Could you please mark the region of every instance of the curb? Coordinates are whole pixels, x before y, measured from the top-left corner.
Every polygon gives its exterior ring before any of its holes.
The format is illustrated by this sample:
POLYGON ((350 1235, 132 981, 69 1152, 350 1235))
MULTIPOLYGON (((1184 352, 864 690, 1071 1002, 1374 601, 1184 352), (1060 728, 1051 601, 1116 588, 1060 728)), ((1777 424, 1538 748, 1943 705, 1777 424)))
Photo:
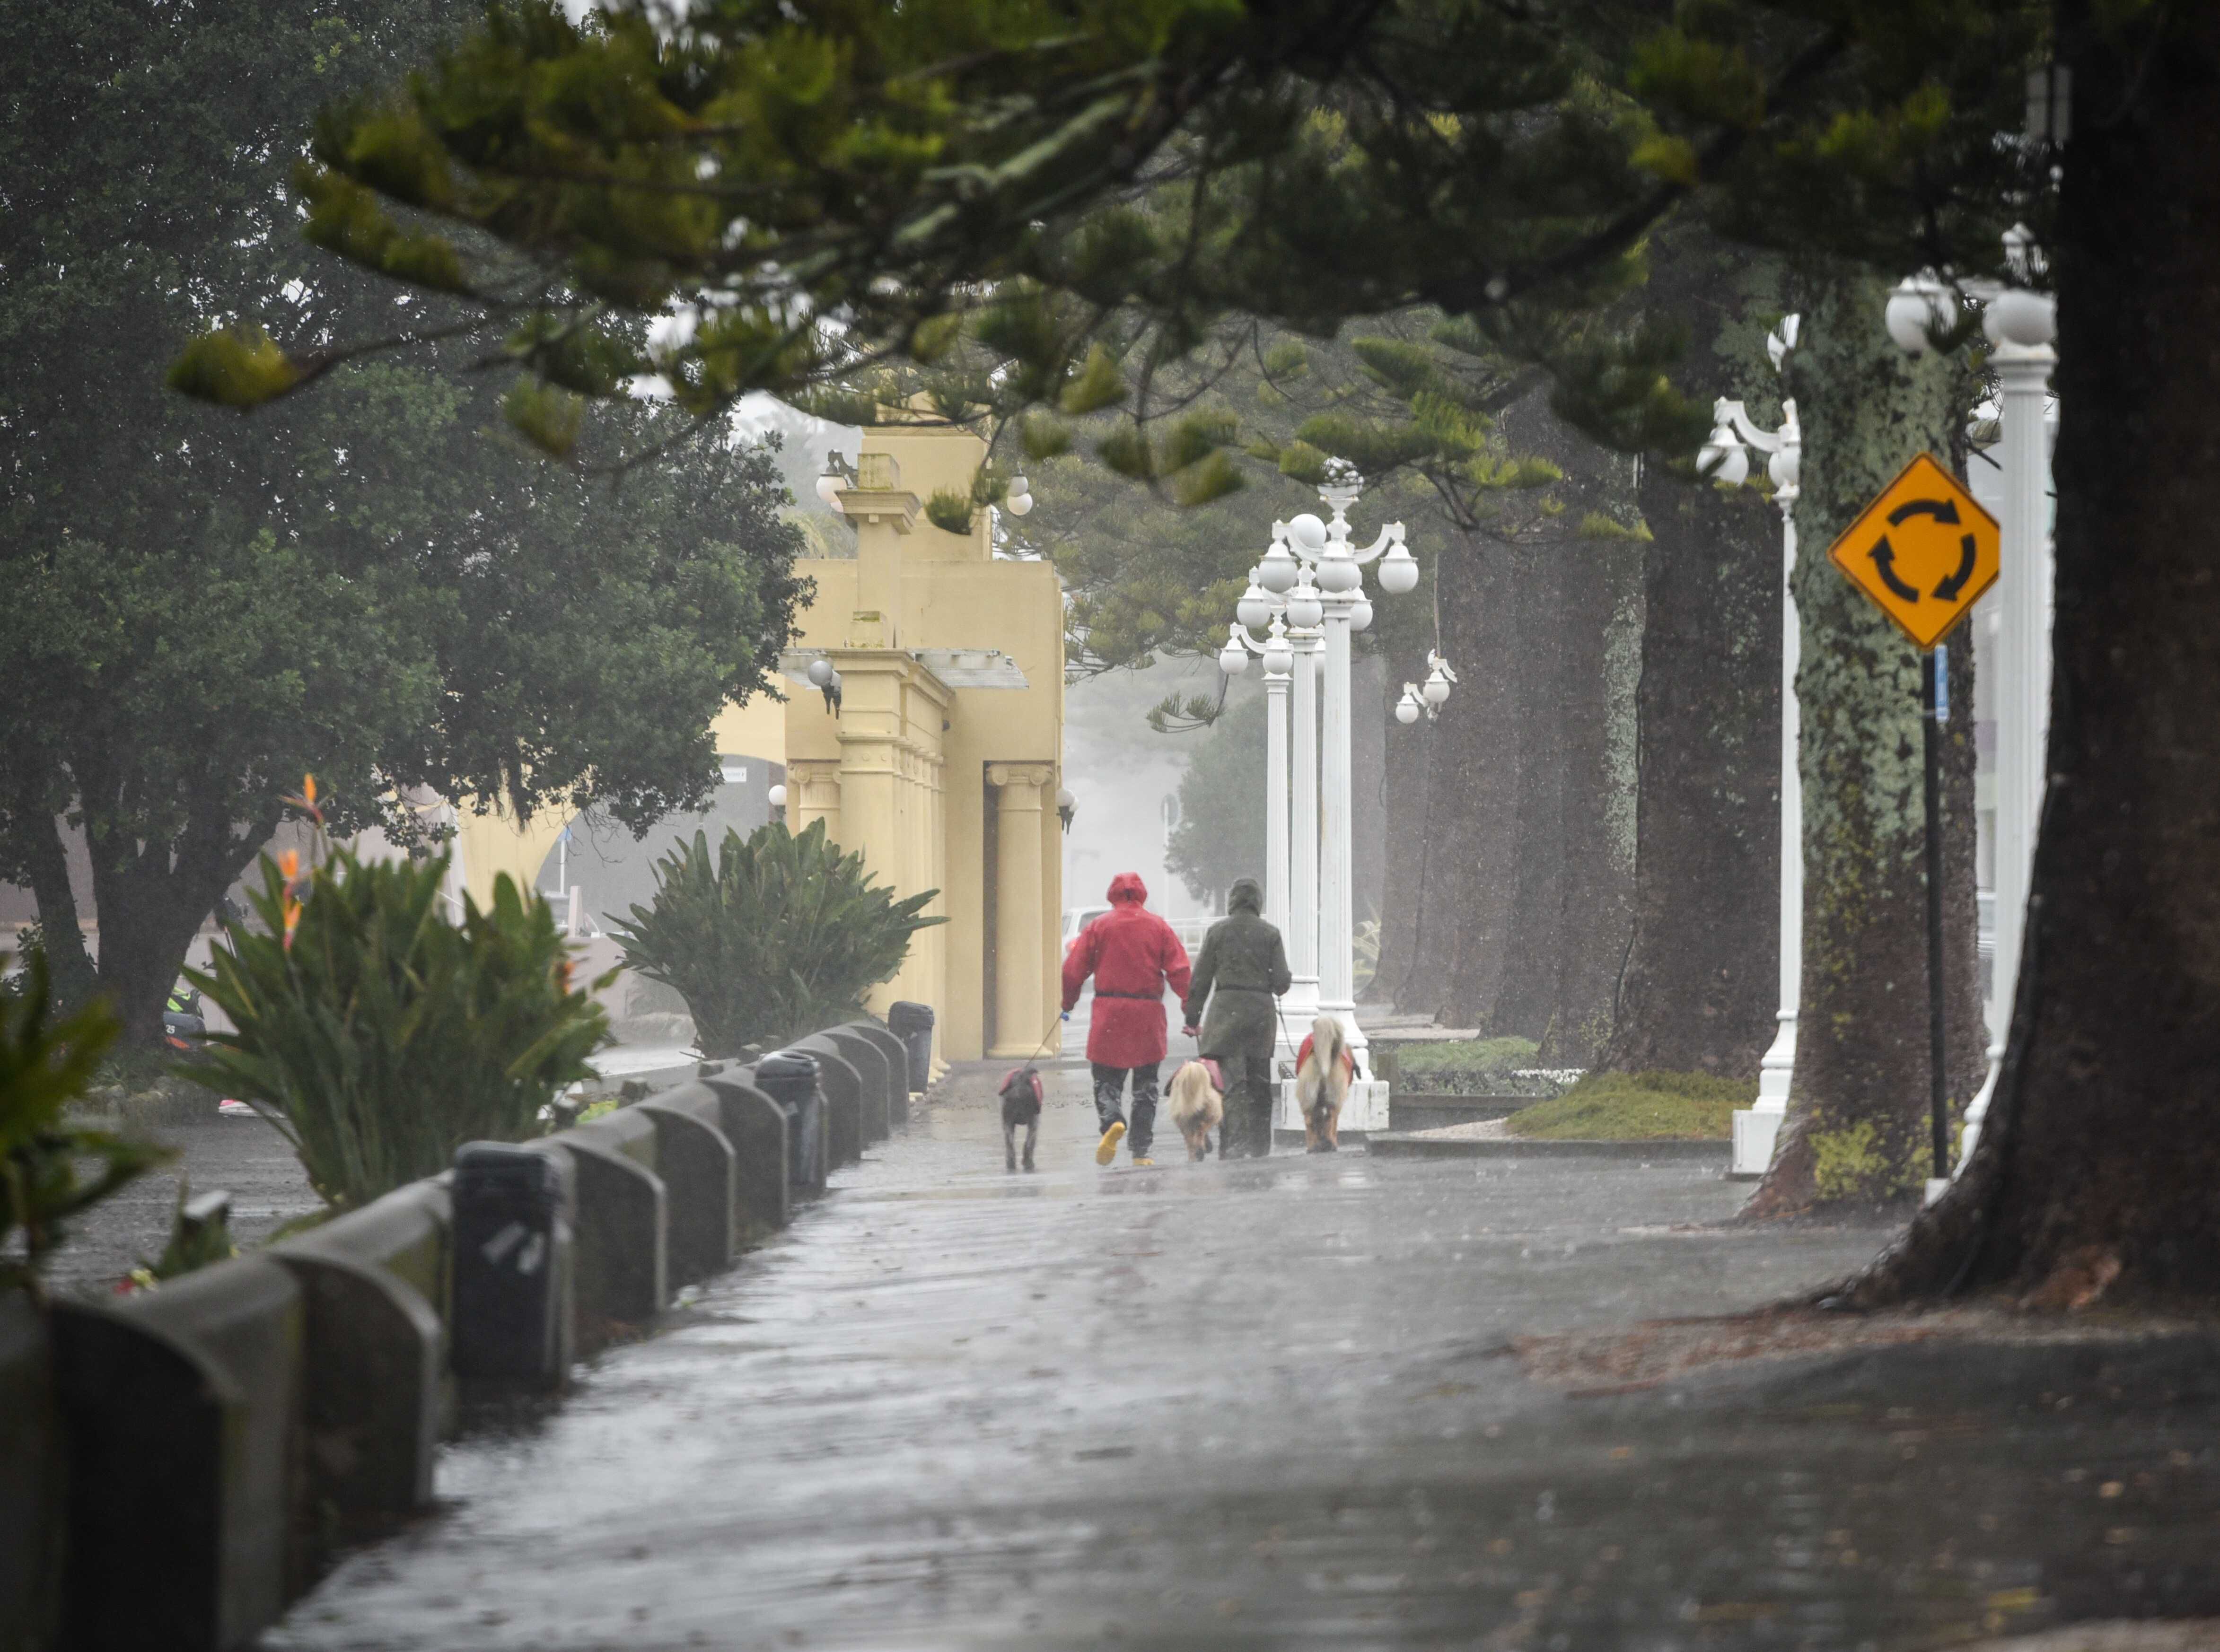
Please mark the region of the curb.
POLYGON ((1430 1138, 1392 1131, 1372 1136, 1366 1148, 1370 1156, 1416 1158, 1485 1158, 1577 1157, 1673 1163, 1724 1161, 1730 1145, 1724 1140, 1679 1140, 1629 1141, 1496 1138, 1430 1138))

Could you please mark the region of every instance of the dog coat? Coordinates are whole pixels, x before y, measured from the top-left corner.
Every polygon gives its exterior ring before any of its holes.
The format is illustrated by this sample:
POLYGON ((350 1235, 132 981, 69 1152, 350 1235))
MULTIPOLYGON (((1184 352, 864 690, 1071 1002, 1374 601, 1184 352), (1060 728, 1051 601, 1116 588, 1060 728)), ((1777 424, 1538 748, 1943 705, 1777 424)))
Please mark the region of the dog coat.
MULTIPOLYGON (((1315 1034, 1306 1036, 1299 1049, 1297 1061, 1298 1069, 1313 1057, 1315 1040, 1315 1034)), ((1340 1053, 1340 1060, 1347 1075, 1353 1079, 1356 1070, 1353 1052, 1344 1044, 1340 1053)))
POLYGON ((1030 1065, 1008 1070, 997 1094, 1006 1105, 1015 1102, 1021 1106, 1029 1106, 1036 1113, 1040 1109, 1044 1098, 1044 1088, 1037 1069, 1030 1065))
POLYGON ((1221 1067, 1217 1058, 1205 1056, 1192 1058, 1194 1063, 1201 1066, 1208 1075, 1212 1088, 1222 1096, 1225 1092, 1226 1087, 1221 1067))

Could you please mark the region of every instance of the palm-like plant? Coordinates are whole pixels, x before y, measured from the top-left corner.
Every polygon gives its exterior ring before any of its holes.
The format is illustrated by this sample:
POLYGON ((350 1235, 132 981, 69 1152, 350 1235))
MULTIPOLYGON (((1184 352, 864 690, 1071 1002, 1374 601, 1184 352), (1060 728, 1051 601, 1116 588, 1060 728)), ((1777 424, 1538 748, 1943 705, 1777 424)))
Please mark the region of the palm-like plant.
POLYGON ((20 1286, 36 1293, 41 1261, 65 1236, 65 1220, 103 1200, 168 1155, 162 1148, 104 1131, 75 1127, 64 1121, 65 1107, 85 1089, 120 1026, 106 1000, 97 1000, 65 1019, 57 1015, 43 956, 34 951, 19 976, 0 995, 0 1289, 20 1286), (18 1228, 23 1235, 22 1259, 9 1259, 5 1250, 18 1228))
POLYGON ((858 854, 842 852, 818 820, 796 835, 775 821, 744 839, 729 829, 714 855, 703 832, 656 863, 659 887, 652 907, 633 906, 630 922, 614 925, 629 967, 680 992, 695 1019, 698 1045, 708 1057, 729 1056, 751 1042, 803 1034, 860 1013, 864 994, 901 969, 914 932, 946 920, 919 915, 938 889, 897 901, 889 888, 871 882, 858 854))
POLYGON ((520 1140, 542 1132, 541 1113, 562 1087, 589 1075, 588 1057, 608 1038, 605 1012, 573 978, 568 945, 543 900, 526 901, 507 876, 497 879, 489 909, 465 897, 462 921, 451 922, 440 904, 448 857, 366 864, 341 850, 302 879, 265 857, 262 889, 251 895, 263 932, 234 931, 208 972, 190 976, 237 1030, 208 1035, 205 1059, 179 1069, 188 1077, 253 1103, 292 1142, 317 1192, 334 1207, 356 1207, 408 1181, 446 1169, 459 1144, 474 1139, 520 1140))

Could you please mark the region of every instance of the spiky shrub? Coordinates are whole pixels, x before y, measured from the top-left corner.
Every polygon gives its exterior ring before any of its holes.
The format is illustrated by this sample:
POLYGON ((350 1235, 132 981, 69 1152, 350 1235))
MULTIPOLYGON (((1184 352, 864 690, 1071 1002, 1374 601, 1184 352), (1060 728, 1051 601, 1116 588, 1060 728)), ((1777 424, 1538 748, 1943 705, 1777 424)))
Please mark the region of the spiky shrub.
POLYGON ((57 1013, 43 956, 34 951, 0 993, 0 1288, 37 1288, 38 1271, 45 1256, 65 1236, 65 1219, 92 1206, 168 1154, 159 1147, 66 1122, 64 1110, 86 1089, 119 1026, 112 1011, 102 999, 65 1018, 57 1013))
POLYGON ((842 852, 818 820, 797 835, 774 821, 744 839, 729 829, 713 856, 703 832, 656 863, 658 888, 652 905, 632 907, 630 921, 613 926, 629 967, 678 991, 687 1001, 701 1049, 711 1057, 732 1055, 750 1043, 802 1034, 859 1013, 865 993, 899 970, 916 931, 946 920, 919 915, 939 890, 897 901, 889 888, 870 882, 859 855, 842 852))
POLYGON ((237 1030, 207 1035, 205 1058, 180 1067, 185 1075, 255 1105, 293 1144, 316 1192, 334 1208, 353 1208, 408 1181, 445 1170, 460 1143, 475 1139, 521 1140, 542 1132, 541 1113, 562 1088, 589 1075, 588 1057, 608 1039, 605 1012, 573 978, 569 949, 545 901, 523 899, 508 877, 497 878, 490 909, 465 897, 461 922, 452 922, 440 906, 447 857, 366 863, 340 850, 301 880, 265 857, 262 888, 251 895, 261 930, 234 929, 206 973, 190 976, 237 1030))

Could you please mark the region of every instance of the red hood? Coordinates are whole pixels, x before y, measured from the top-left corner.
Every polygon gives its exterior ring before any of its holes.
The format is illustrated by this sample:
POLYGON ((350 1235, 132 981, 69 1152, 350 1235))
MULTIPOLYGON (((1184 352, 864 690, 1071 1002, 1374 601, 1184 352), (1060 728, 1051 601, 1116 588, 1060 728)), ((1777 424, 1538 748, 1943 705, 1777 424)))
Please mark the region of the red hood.
POLYGON ((1137 905, 1145 905, 1147 895, 1146 886, 1137 873, 1125 872, 1115 876, 1109 885, 1107 898, 1114 906, 1129 902, 1137 905))

